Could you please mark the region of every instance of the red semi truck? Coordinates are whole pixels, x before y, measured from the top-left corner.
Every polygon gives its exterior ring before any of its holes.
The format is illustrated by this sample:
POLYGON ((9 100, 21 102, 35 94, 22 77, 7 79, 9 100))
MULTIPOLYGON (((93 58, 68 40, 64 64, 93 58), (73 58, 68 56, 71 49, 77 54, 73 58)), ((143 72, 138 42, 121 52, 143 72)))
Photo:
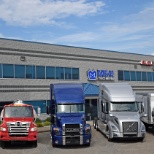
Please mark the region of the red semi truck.
POLYGON ((0 135, 1 147, 4 148, 5 148, 7 144, 13 141, 25 141, 31 143, 35 147, 37 147, 37 141, 38 137, 37 128, 36 124, 34 123, 35 119, 35 110, 34 110, 32 105, 25 104, 20 100, 18 100, 13 103, 8 105, 5 105, 2 111, 1 112, 1 118, 2 122, 0 126, 0 135))

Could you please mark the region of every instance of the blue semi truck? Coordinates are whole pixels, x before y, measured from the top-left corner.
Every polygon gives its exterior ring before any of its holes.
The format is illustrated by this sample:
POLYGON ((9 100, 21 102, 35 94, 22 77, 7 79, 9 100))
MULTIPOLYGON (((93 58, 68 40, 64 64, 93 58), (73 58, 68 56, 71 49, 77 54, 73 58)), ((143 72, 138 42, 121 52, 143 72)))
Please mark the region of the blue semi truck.
POLYGON ((82 84, 76 83, 58 83, 56 84, 51 84, 50 87, 50 93, 51 97, 50 106, 47 110, 48 115, 50 112, 51 118, 51 132, 52 144, 53 146, 60 145, 85 145, 90 146, 91 140, 91 128, 90 124, 86 124, 85 113, 85 103, 82 84))

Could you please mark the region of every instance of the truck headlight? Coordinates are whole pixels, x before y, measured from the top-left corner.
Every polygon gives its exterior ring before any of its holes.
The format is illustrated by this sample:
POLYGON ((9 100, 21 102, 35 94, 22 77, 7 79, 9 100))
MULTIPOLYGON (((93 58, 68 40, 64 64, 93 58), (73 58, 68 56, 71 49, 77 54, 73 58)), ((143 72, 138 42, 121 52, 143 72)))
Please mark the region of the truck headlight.
POLYGON ((116 126, 112 125, 111 124, 111 128, 113 132, 118 132, 118 130, 116 126))
POLYGON ((60 135, 60 129, 58 127, 54 127, 53 130, 55 134, 56 135, 60 135))
POLYGON ((86 134, 90 134, 91 132, 91 128, 92 127, 89 126, 85 127, 85 132, 86 134))
POLYGON ((37 131, 37 127, 34 127, 29 130, 32 132, 37 131))
POLYGON ((6 131, 6 128, 2 127, 0 127, 0 131, 6 131))

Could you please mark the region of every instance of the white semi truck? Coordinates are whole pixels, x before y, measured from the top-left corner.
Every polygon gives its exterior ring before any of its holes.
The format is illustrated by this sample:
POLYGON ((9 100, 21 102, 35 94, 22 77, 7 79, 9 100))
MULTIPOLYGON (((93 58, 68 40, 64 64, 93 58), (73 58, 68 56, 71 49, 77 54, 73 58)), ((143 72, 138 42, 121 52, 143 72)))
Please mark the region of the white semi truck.
POLYGON ((147 130, 149 127, 153 127, 154 130, 154 93, 136 93, 136 101, 138 104, 139 108, 142 112, 141 115, 145 114, 148 116, 143 116, 141 119, 144 124, 145 124, 147 130))
POLYGON ((101 131, 107 137, 109 141, 115 138, 129 138, 133 139, 135 138, 143 140, 146 132, 145 127, 143 123, 140 119, 140 115, 137 103, 135 101, 135 96, 131 86, 129 84, 125 83, 101 83, 99 87, 100 90, 99 95, 98 110, 98 114, 93 123, 95 129, 101 131))

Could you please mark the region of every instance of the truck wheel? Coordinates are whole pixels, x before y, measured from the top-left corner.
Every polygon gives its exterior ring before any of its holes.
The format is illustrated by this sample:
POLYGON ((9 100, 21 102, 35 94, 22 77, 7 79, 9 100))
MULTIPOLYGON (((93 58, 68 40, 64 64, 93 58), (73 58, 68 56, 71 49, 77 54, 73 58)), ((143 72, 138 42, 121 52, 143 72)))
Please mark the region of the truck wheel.
POLYGON ((6 142, 5 141, 1 141, 1 145, 2 149, 5 149, 6 147, 6 142))
POLYGON ((86 146, 90 146, 90 143, 89 143, 87 144, 86 145, 86 146))
POLYGON ((144 138, 141 138, 140 141, 143 142, 144 142, 144 138))
POLYGON ((144 123, 146 130, 147 132, 149 129, 149 128, 148 124, 144 123))
POLYGON ((106 135, 107 138, 110 143, 112 141, 112 137, 111 139, 110 136, 109 128, 107 128, 106 135))
POLYGON ((52 147, 56 147, 56 146, 52 141, 52 147))
POLYGON ((33 141, 33 147, 35 147, 36 149, 37 145, 37 140, 35 141, 33 141))

